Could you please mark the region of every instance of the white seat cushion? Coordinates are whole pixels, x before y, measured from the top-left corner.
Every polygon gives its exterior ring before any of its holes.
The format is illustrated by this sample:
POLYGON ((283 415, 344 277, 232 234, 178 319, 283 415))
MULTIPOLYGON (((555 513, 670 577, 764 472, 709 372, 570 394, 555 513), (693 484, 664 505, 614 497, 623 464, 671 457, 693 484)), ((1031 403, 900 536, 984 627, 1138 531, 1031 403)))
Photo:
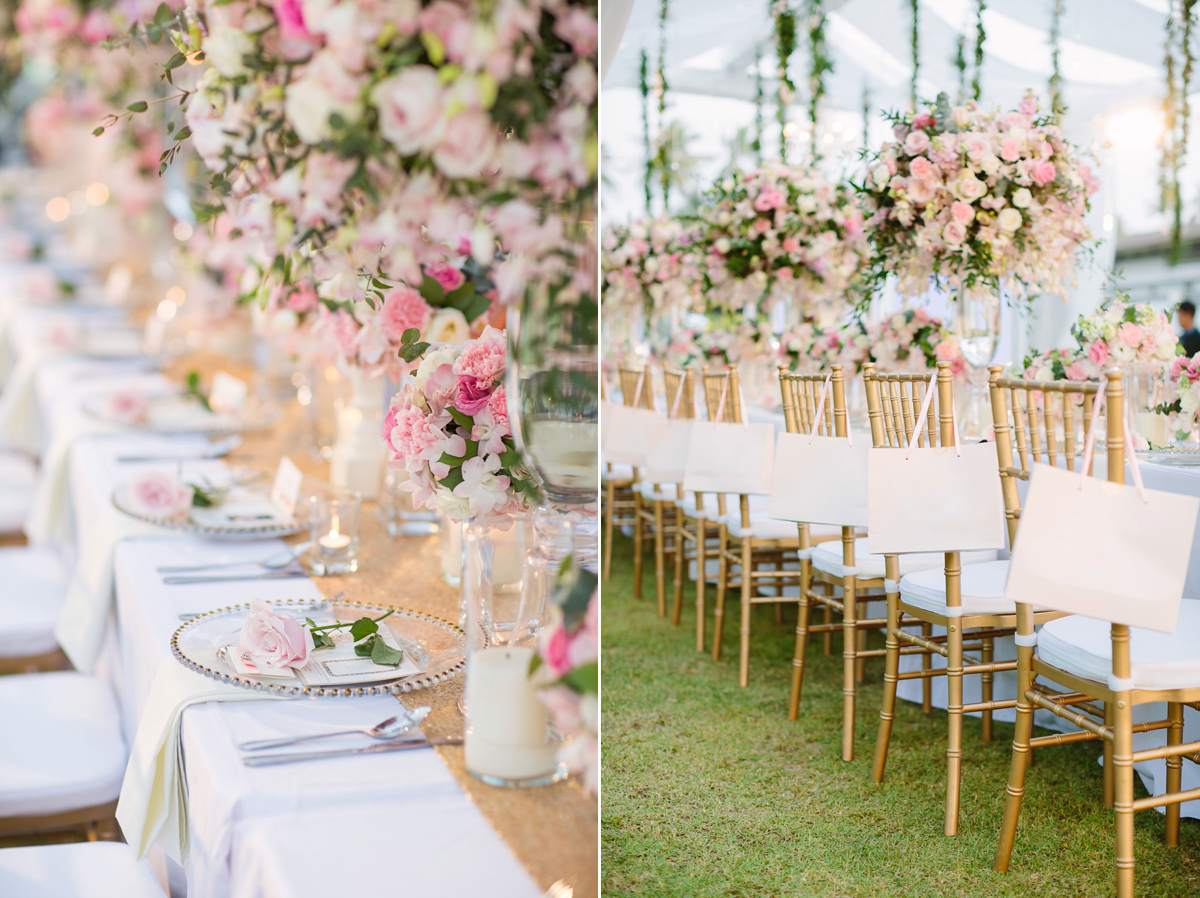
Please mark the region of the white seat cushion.
POLYGON ((110 688, 100 680, 73 672, 0 676, 0 720, 6 721, 0 745, 0 817, 51 814, 90 807, 115 800, 119 793, 128 756, 120 729, 118 708, 110 688))
MULTIPOLYGON (((961 575, 961 603, 965 614, 1014 614, 1015 605, 1003 597, 1010 563, 1006 560, 995 560, 978 563, 968 562, 968 556, 987 553, 963 553, 961 575)), ((900 597, 905 603, 936 613, 944 613, 946 608, 944 568, 940 556, 938 566, 903 576, 899 584, 900 597)))
POLYGON ((0 451, 0 533, 18 532, 22 529, 32 504, 37 476, 36 465, 27 457, 18 453, 0 451))
MULTIPOLYGON (((868 552, 868 538, 860 537, 855 540, 855 555, 857 576, 862 579, 881 579, 885 577, 885 556, 881 554, 874 555, 868 552)), ((840 539, 814 546, 812 557, 814 568, 837 577, 843 576, 842 547, 840 539)), ((936 569, 939 575, 943 572, 945 553, 912 553, 899 555, 899 570, 901 577, 914 572, 936 569)), ((972 564, 995 560, 997 553, 993 551, 962 553, 961 560, 963 565, 972 564)))
POLYGON ((603 466, 601 470, 601 476, 603 481, 610 481, 624 482, 632 481, 634 474, 632 465, 621 463, 612 463, 610 470, 608 465, 603 466))
POLYGON ((646 482, 638 482, 633 485, 632 490, 639 494, 647 501, 674 501, 677 499, 675 485, 657 485, 646 482))
POLYGON ((53 631, 68 585, 67 575, 57 554, 45 548, 7 547, 0 549, 0 629, 0 659, 40 654, 54 650, 58 646, 53 631))
POLYGON ((148 862, 137 860, 132 849, 123 842, 80 842, 0 849, 0 894, 8 898, 165 898, 148 862))
POLYGON ((679 504, 687 516, 694 518, 702 518, 708 520, 715 520, 718 515, 718 502, 715 494, 702 494, 702 505, 698 506, 695 492, 685 494, 679 504))
MULTIPOLYGON (((1144 689, 1168 689, 1200 686, 1200 601, 1183 600, 1181 604, 1174 634, 1166 634, 1134 627, 1130 628, 1131 673, 1136 687, 1144 689)), ((1042 660, 1063 670, 1105 684, 1111 673, 1111 651, 1110 624, 1105 621, 1075 615, 1048 622, 1039 630, 1037 652, 1042 660)))

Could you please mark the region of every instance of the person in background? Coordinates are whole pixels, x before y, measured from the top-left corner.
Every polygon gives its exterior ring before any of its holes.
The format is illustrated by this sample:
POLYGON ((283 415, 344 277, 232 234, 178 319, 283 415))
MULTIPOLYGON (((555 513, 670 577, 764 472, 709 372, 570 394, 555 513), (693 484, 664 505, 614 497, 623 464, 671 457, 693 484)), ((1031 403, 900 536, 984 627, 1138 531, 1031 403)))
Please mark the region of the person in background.
POLYGON ((1184 349, 1186 356, 1191 357, 1200 352, 1200 333, 1195 326, 1195 320, 1196 305, 1189 300, 1184 300, 1179 305, 1177 311, 1178 320, 1183 332, 1180 337, 1180 342, 1184 349))

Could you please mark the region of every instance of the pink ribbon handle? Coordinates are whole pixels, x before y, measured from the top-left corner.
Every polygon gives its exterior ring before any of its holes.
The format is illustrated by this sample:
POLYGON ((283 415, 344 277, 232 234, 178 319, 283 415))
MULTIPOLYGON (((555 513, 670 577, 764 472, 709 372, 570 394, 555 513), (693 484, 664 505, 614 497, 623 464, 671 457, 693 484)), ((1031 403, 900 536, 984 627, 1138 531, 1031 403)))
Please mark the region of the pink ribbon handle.
MULTIPOLYGON (((823 384, 816 409, 812 428, 810 434, 810 445, 818 434, 818 429, 821 421, 825 403, 831 384, 831 380, 832 374, 828 375, 823 384)), ((847 428, 847 438, 848 445, 852 447, 852 441, 849 428, 847 428)))
MULTIPOLYGON (((906 460, 911 458, 912 452, 922 430, 927 417, 930 413, 932 406, 932 401, 936 386, 936 380, 931 377, 920 410, 914 424, 914 428, 909 440, 907 449, 906 460)), ((959 443, 957 421, 954 417, 953 438, 953 444, 957 457, 961 457, 961 449, 959 443)))
MULTIPOLYGON (((1083 489, 1087 475, 1091 468, 1101 408, 1104 404, 1107 394, 1103 388, 1097 391, 1085 441, 1083 462, 1081 466, 1079 489, 1083 489)), ((1128 427, 1122 426, 1123 440, 1134 484, 1145 504, 1149 502, 1142 478, 1131 434, 1128 427)))

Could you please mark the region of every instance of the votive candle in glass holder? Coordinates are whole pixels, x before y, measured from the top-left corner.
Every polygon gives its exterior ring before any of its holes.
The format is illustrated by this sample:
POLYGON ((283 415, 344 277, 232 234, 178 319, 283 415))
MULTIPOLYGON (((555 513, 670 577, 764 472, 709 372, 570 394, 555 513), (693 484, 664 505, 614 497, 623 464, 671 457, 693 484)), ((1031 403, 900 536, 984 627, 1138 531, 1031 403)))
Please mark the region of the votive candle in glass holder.
POLYGON ((310 556, 312 572, 320 576, 354 573, 358 566, 362 495, 352 490, 331 488, 309 497, 309 512, 311 541, 310 556))
POLYGON ((475 777, 493 786, 520 787, 547 785, 565 777, 566 771, 555 758, 559 743, 551 736, 547 709, 540 700, 530 670, 534 650, 530 647, 493 646, 472 651, 467 662, 464 756, 466 769, 475 777))

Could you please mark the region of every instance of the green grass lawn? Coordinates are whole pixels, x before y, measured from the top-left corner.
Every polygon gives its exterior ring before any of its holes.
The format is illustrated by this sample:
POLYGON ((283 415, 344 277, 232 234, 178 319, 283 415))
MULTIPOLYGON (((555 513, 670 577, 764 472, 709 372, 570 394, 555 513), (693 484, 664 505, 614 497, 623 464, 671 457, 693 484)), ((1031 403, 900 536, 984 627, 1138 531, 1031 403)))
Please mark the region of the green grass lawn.
MULTIPOLYGON (((719 664, 694 649, 694 593, 685 591, 683 623, 677 628, 655 614, 652 557, 643 601, 632 599, 632 543, 620 537, 614 545, 613 578, 603 586, 603 695, 602 891, 604 895, 707 896, 907 895, 920 896, 1097 896, 1115 893, 1113 820, 1100 804, 1101 778, 1097 743, 1043 748, 1031 769, 1011 871, 1000 875, 991 869, 1001 818, 1013 727, 998 722, 994 742, 981 742, 979 720, 966 719, 960 835, 943 836, 945 713, 922 714, 918 706, 899 701, 885 783, 870 784, 869 771, 881 693, 882 661, 870 662, 860 694, 855 761, 840 761, 840 640, 835 637, 833 656, 824 656, 819 638, 810 645, 801 717, 796 723, 785 719, 796 610, 788 605, 781 626, 769 605, 754 609, 750 685, 743 690, 737 683, 737 605, 725 634, 725 655, 719 664)), ((1164 817, 1153 810, 1137 815, 1136 855, 1139 896, 1200 896, 1200 820, 1183 820, 1180 848, 1163 847, 1164 817)))

